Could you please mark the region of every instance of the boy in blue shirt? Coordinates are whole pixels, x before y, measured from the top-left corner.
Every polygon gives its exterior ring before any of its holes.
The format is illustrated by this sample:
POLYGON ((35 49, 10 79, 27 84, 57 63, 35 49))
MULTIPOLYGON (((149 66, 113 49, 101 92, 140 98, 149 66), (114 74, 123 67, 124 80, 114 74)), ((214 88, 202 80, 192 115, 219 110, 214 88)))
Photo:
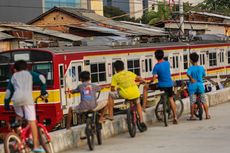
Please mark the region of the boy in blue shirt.
POLYGON ((200 97, 201 101, 203 104, 206 115, 206 119, 210 119, 210 114, 209 116, 207 101, 206 103, 204 92, 205 94, 205 89, 203 83, 203 77, 205 77, 206 76, 205 71, 203 67, 204 66, 200 66, 197 64, 199 57, 200 56, 196 53, 192 53, 191 55, 190 53, 190 61, 192 65, 188 68, 187 75, 190 81, 188 89, 189 91, 190 100, 191 108, 191 115, 189 119, 187 120, 196 120, 196 118, 194 116, 194 104, 196 101, 197 95, 195 94, 200 94, 200 97))
MULTIPOLYGON (((169 62, 164 60, 164 54, 163 50, 156 50, 155 54, 155 58, 156 58, 158 62, 154 67, 152 71, 153 77, 152 81, 156 80, 157 76, 158 78, 158 85, 159 89, 164 91, 167 95, 169 98, 170 103, 173 113, 173 124, 178 124, 178 121, 176 113, 176 107, 175 103, 173 99, 173 93, 174 95, 173 88, 173 82, 171 78, 170 65, 170 63, 169 62)), ((143 106, 145 108, 147 100, 147 90, 149 89, 156 90, 153 88, 155 87, 150 84, 151 85, 147 85, 144 87, 143 98, 144 103, 143 106)))

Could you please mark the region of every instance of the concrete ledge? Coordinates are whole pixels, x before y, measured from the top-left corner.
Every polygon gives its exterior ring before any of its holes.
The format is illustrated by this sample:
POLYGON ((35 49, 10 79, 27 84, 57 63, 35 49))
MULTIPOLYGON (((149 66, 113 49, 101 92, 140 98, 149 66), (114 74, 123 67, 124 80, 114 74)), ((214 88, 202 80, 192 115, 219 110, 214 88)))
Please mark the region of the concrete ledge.
MULTIPOLYGON (((68 130, 61 130, 53 132, 50 133, 50 134, 52 138, 52 143, 54 147, 55 152, 58 152, 66 150, 73 147, 78 147, 86 144, 86 140, 81 140, 80 138, 85 135, 84 134, 85 125, 79 125, 81 126, 72 127, 72 129, 68 130)), ((127 132, 126 116, 124 115, 117 115, 119 116, 115 116, 115 120, 112 122, 107 120, 103 127, 102 131, 103 139, 106 139, 115 135, 117 135, 121 133, 127 132)), ((230 88, 226 88, 226 89, 221 90, 210 93, 207 94, 207 99, 209 103, 210 106, 214 106, 218 104, 226 102, 230 100, 230 96, 229 91, 230 93, 230 88)), ((157 122, 157 120, 155 114, 155 107, 151 107, 151 108, 146 109, 146 111, 144 114, 144 119, 146 123, 151 124, 157 122)), ((185 98, 187 99, 183 99, 184 106, 184 110, 183 114, 186 114, 190 112, 190 105, 189 98, 185 98)), ((4 153, 3 145, 0 145, 0 153, 4 153)))
POLYGON ((230 100, 230 88, 226 88, 224 89, 212 92, 207 94, 208 98, 209 106, 215 106, 215 105, 227 102, 230 100))

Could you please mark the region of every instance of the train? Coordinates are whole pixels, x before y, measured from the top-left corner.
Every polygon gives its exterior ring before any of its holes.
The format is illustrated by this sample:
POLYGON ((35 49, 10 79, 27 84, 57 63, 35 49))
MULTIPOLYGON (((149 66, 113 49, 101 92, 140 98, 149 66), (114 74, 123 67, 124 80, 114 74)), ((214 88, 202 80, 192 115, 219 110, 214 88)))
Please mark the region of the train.
MULTIPOLYGON (((157 62, 154 56, 154 52, 159 49, 165 50, 165 60, 169 61, 171 65, 171 73, 173 80, 180 80, 187 79, 186 72, 190 64, 189 59, 189 54, 195 52, 199 54, 199 65, 201 65, 205 68, 207 75, 211 77, 220 76, 226 76, 230 75, 230 42, 198 41, 200 42, 185 42, 142 44, 127 46, 110 46, 106 45, 96 46, 83 46, 56 48, 35 48, 19 49, 2 52, 0 54, 0 133, 6 132, 8 123, 15 119, 15 114, 11 111, 4 111, 4 98, 7 85, 12 73, 12 67, 14 62, 18 60, 24 60, 28 62, 29 71, 30 70, 43 74, 46 78, 47 82, 47 88, 49 95, 48 102, 39 101, 38 104, 37 116, 39 121, 45 125, 49 132, 60 127, 65 128, 66 116, 69 106, 79 103, 80 99, 79 94, 71 95, 66 92, 77 87, 80 82, 79 77, 79 73, 84 70, 90 71, 91 77, 91 82, 103 87, 99 101, 100 100, 107 100, 110 89, 111 78, 115 72, 113 68, 113 63, 117 60, 122 60, 125 64, 125 69, 131 71, 140 76, 146 79, 151 79, 152 75, 151 71, 154 65, 157 62)), ((40 95, 40 91, 37 85, 35 83, 33 94, 34 98, 40 95)), ((77 114, 73 114, 73 125, 77 124, 77 114)))

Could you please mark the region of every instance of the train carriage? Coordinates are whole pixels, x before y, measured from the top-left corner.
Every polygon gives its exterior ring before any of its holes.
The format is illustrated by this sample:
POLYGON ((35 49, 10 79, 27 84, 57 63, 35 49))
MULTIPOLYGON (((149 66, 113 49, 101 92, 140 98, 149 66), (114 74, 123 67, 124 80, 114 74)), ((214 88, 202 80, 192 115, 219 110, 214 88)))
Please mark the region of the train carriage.
MULTIPOLYGON (((3 106, 6 87, 12 73, 11 69, 15 61, 22 59, 28 62, 30 70, 35 71, 42 74, 46 77, 49 96, 48 103, 40 101, 39 103, 37 115, 40 122, 44 123, 50 131, 61 125, 61 127, 65 127, 65 116, 67 113, 68 107, 73 104, 78 104, 80 99, 79 94, 69 95, 66 91, 76 88, 80 82, 79 77, 79 73, 83 70, 90 71, 92 82, 104 87, 99 100, 107 100, 110 85, 112 76, 114 73, 113 64, 116 60, 120 60, 124 61, 126 69, 135 73, 147 79, 151 79, 152 73, 151 75, 152 68, 156 62, 154 55, 154 51, 158 49, 163 49, 165 52, 165 59, 171 63, 171 72, 174 80, 186 79, 186 72, 189 65, 189 53, 196 52, 200 55, 199 64, 204 66, 209 76, 214 76, 219 75, 226 76, 230 74, 230 42, 212 43, 202 43, 200 42, 191 44, 181 43, 150 44, 135 46, 120 46, 116 47, 108 46, 89 46, 60 48, 30 49, 19 49, 0 53, 0 132, 6 132, 7 128, 7 122, 13 120, 14 116, 13 112, 5 111, 3 106)), ((39 88, 35 85, 33 94, 34 98, 39 95, 39 88)), ((75 113, 73 117, 73 124, 77 124, 77 117, 75 113)))

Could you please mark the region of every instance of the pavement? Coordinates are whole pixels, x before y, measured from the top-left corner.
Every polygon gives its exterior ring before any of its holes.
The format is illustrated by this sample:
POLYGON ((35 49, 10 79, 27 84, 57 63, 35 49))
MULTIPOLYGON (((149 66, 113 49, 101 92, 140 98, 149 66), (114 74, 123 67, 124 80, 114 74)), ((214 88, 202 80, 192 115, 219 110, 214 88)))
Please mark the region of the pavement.
MULTIPOLYGON (((105 140, 101 146, 96 145, 95 148, 94 153, 128 153, 126 152, 139 153, 141 152, 146 153, 209 153, 229 153, 230 147, 230 122, 229 117, 230 103, 224 103, 210 108, 211 119, 199 121, 200 120, 192 121, 187 121, 188 115, 184 116, 180 119, 180 123, 177 125, 170 124, 169 127, 164 127, 162 123, 155 123, 147 129, 149 130, 144 133, 137 133, 136 138, 131 138, 127 132, 117 136, 105 140)), ((83 146, 62 152, 63 153, 73 153, 78 152, 85 153, 83 152, 89 153, 88 145, 83 146)))

